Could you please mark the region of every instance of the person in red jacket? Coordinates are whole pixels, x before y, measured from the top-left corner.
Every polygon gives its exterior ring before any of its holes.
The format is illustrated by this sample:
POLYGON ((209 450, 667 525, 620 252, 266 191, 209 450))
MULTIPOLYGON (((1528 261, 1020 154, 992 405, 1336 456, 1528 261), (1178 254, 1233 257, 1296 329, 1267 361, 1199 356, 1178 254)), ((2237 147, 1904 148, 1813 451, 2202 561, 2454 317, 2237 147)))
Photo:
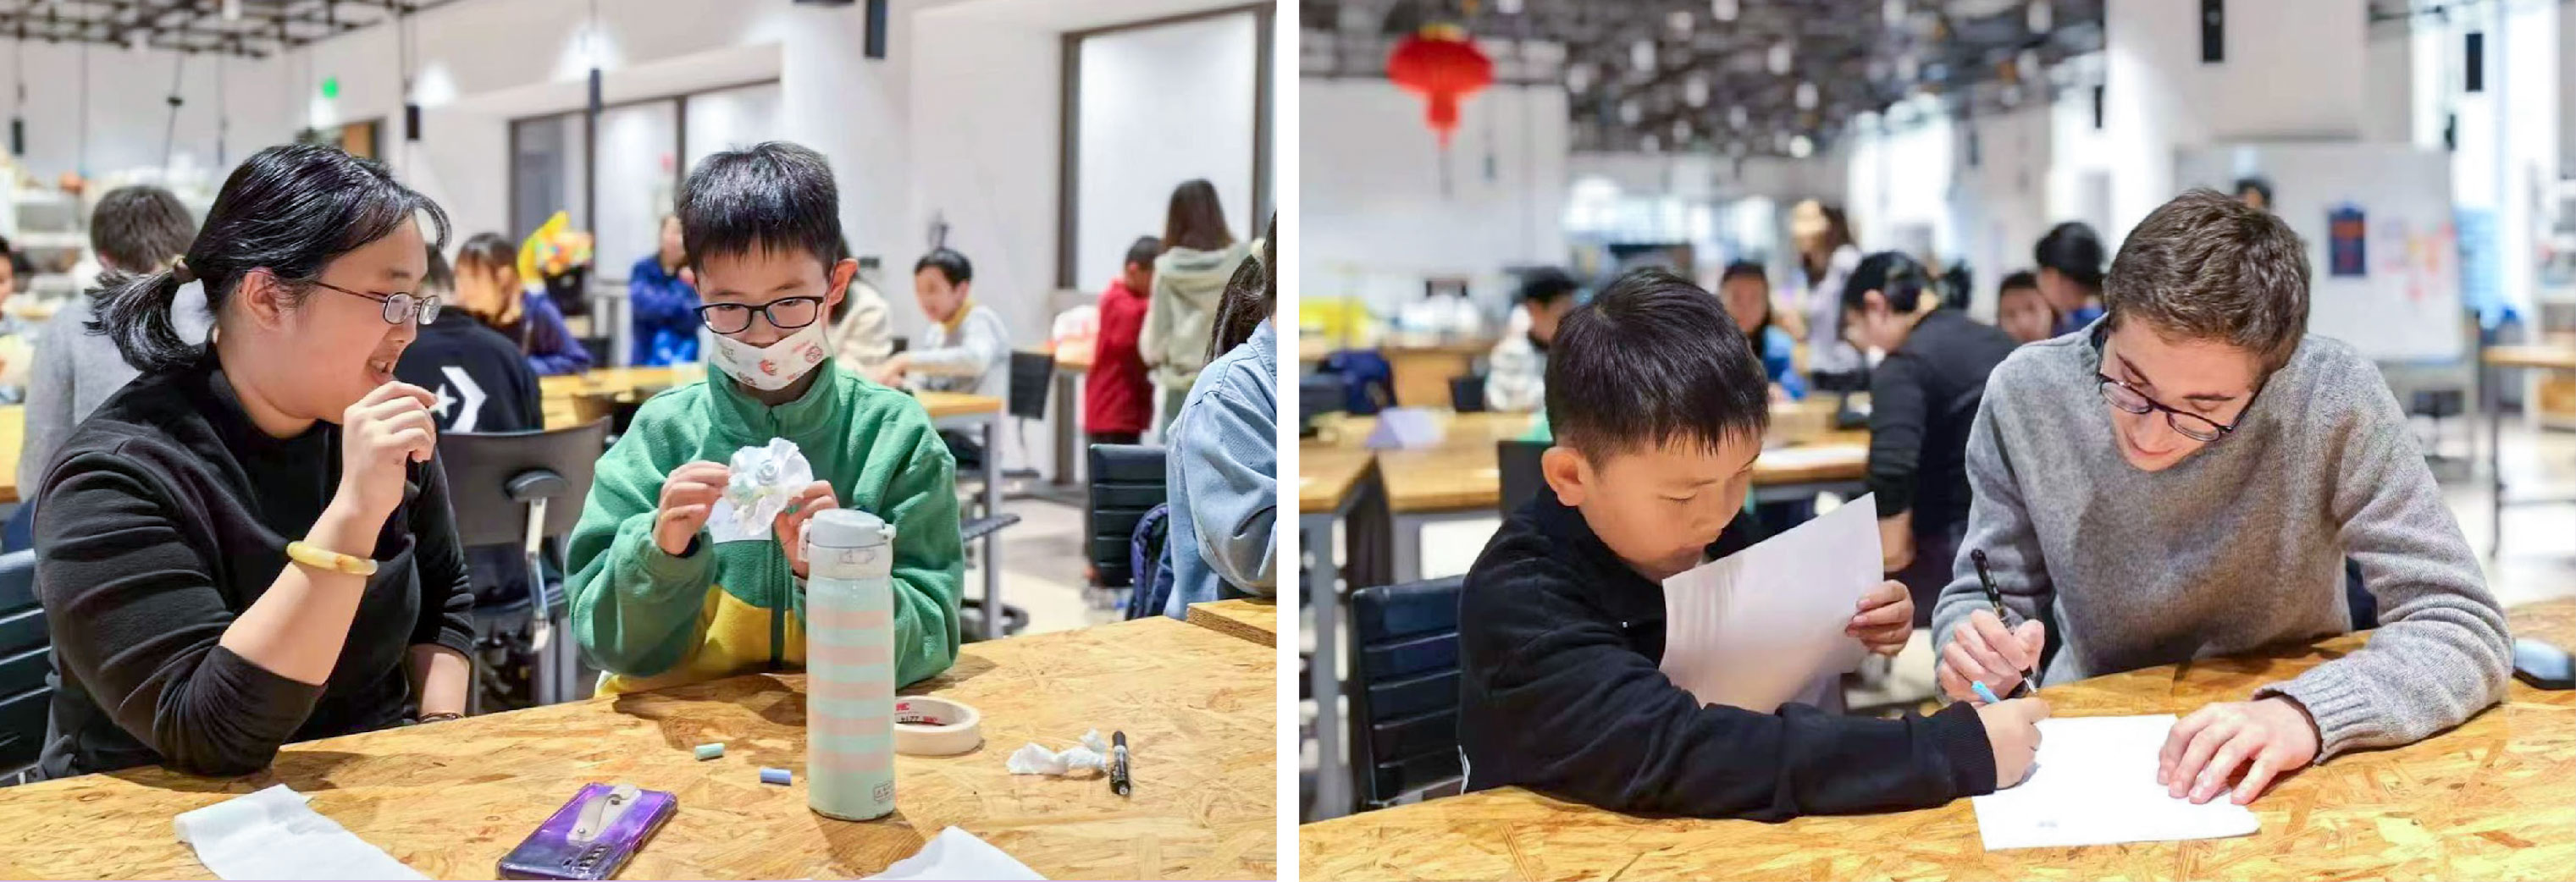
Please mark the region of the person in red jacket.
POLYGON ((1092 365, 1086 379, 1083 423, 1091 444, 1136 444, 1153 417, 1153 388, 1139 349, 1139 337, 1146 315, 1154 261, 1162 249, 1158 239, 1146 235, 1132 244, 1126 255, 1121 277, 1112 281, 1099 301, 1099 324, 1092 365))

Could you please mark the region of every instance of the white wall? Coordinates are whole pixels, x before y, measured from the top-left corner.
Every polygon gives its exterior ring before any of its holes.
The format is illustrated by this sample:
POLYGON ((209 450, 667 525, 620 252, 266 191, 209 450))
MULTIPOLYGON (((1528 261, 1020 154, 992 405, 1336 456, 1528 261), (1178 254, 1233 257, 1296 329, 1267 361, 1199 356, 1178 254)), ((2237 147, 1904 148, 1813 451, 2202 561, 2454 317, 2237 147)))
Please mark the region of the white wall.
POLYGON ((1171 193, 1178 183, 1199 177, 1210 181, 1217 189, 1230 228, 1240 240, 1258 236, 1260 220, 1254 217, 1253 144, 1259 44, 1257 20, 1250 12, 1085 38, 1079 58, 1081 82, 1077 138, 1079 171, 1074 249, 1077 288, 1097 288, 1119 273, 1127 246, 1139 235, 1161 235, 1171 193))
POLYGON ((1561 220, 1567 191, 1568 110, 1562 86, 1494 87, 1466 100, 1449 158, 1453 188, 1443 193, 1438 142, 1425 123, 1422 99, 1383 80, 1307 78, 1299 82, 1300 235, 1303 297, 1360 297, 1383 309, 1419 296, 1425 275, 1472 276, 1479 299, 1494 302, 1508 283, 1501 272, 1505 267, 1542 263, 1563 264, 1569 256, 1561 220))
POLYGON ((914 334, 928 322, 911 298, 913 263, 929 248, 929 227, 936 217, 949 225, 947 245, 966 254, 975 266, 975 299, 1000 311, 1016 340, 1033 344, 1047 333, 1056 255, 1061 85, 1061 34, 988 22, 970 9, 927 11, 915 22, 919 57, 910 100, 916 112, 907 133, 916 162, 909 176, 910 202, 897 219, 896 247, 887 253, 887 279, 900 333, 914 334))
MULTIPOLYGON (((130 50, 118 47, 10 41, 0 45, 0 76, 21 68, 25 71, 27 152, 19 164, 40 180, 50 182, 67 170, 100 174, 139 167, 161 167, 172 115, 165 99, 172 94, 174 53, 130 50), (87 161, 83 163, 82 74, 85 58, 87 73, 87 161)), ((173 166, 205 168, 214 179, 245 155, 292 133, 290 101, 286 67, 276 62, 199 56, 186 59, 177 84, 182 99, 170 151, 173 166), (223 144, 216 143, 219 126, 224 132, 223 144)), ((14 83, 0 95, 2 101, 15 94, 14 83)))

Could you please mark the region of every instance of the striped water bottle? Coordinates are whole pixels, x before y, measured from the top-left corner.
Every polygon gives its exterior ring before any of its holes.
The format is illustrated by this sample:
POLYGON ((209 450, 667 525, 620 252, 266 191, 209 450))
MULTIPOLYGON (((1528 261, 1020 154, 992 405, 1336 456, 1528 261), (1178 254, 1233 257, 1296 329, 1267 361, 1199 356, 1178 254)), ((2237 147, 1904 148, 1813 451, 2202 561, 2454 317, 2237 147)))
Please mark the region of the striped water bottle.
POLYGON ((893 605, 890 572, 894 529, 875 516, 858 510, 834 509, 814 515, 804 533, 810 576, 807 591, 807 698, 809 807, 820 815, 847 820, 869 820, 890 814, 894 808, 893 700, 895 691, 893 605))

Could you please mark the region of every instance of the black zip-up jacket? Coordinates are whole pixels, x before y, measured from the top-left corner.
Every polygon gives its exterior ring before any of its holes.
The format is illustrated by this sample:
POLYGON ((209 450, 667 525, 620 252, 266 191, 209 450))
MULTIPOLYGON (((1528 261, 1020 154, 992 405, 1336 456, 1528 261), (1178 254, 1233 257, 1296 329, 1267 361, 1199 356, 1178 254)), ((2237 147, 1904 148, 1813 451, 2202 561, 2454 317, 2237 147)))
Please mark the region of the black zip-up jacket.
MULTIPOLYGON (((1467 575, 1460 602, 1461 679, 1460 734, 1469 791, 1514 784, 1616 811, 1781 821, 1798 815, 1913 809, 1993 791, 1995 772, 1986 733, 1971 705, 1956 704, 1930 716, 1887 720, 1831 714, 1793 703, 1772 714, 1701 703, 1658 671, 1666 637, 1663 589, 1628 567, 1593 533, 1579 513, 1544 493, 1508 518, 1467 575)), ((1741 516, 1708 550, 1711 558, 1731 553, 1757 541, 1741 516)))

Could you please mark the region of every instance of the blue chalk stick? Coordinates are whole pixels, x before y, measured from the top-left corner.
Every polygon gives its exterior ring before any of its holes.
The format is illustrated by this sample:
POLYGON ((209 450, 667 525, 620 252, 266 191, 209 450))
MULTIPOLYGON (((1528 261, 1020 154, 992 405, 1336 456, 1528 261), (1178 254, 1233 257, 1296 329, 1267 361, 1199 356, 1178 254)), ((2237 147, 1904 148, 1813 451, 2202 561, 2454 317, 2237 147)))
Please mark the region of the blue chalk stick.
POLYGON ((792 775, 790 771, 782 768, 765 767, 760 770, 759 776, 763 783, 779 785, 788 785, 792 783, 792 775))
POLYGON ((1990 687, 1980 681, 1972 681, 1972 689, 1981 700, 1988 704, 1998 704, 2000 700, 1990 687))

